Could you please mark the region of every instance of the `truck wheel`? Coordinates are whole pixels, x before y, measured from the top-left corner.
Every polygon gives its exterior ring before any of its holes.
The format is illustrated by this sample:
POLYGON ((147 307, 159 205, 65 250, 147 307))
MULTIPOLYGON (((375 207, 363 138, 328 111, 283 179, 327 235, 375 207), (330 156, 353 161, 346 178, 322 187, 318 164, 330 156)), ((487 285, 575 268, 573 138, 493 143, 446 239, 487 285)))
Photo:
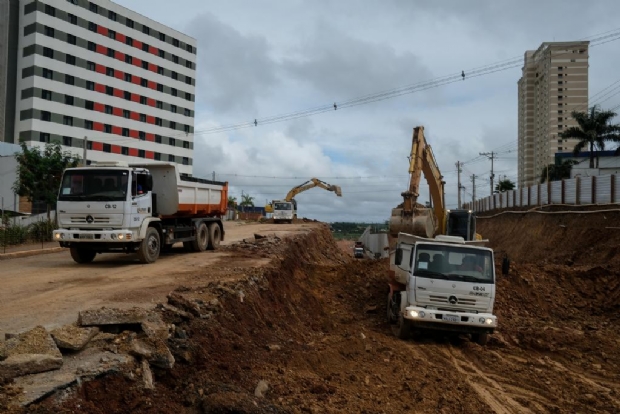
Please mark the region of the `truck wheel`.
POLYGON ((145 264, 149 264, 155 262, 159 256, 160 252, 160 237, 158 231, 153 227, 149 227, 146 232, 146 236, 140 245, 137 252, 140 262, 145 264))
POLYGON ((472 340, 480 345, 484 346, 487 344, 488 340, 488 333, 484 332, 485 333, 472 334, 472 340))
POLYGON ((219 246, 221 241, 221 231, 220 226, 216 223, 211 223, 209 226, 209 241, 208 246, 209 250, 215 250, 220 247, 219 246))
POLYGON ((411 337, 411 324, 409 320, 403 317, 402 313, 399 313, 397 323, 392 325, 391 326, 393 334, 400 339, 407 339, 411 337))
POLYGON ((96 255, 96 251, 81 247, 71 247, 70 252, 71 256, 76 263, 83 264, 89 263, 93 261, 96 255))
POLYGON ((197 252, 202 252, 206 250, 209 244, 209 231, 205 222, 201 222, 197 230, 196 234, 196 238, 191 242, 193 250, 197 252))

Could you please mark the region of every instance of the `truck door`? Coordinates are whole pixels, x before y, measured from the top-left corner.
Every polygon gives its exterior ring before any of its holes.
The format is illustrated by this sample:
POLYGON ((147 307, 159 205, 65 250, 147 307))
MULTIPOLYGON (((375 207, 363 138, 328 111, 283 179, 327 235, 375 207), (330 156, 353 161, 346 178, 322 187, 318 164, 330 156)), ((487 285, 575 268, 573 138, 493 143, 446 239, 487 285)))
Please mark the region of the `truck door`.
POLYGON ((152 215, 152 194, 149 187, 149 173, 146 171, 135 171, 132 177, 131 192, 132 190, 131 221, 131 227, 139 227, 144 220, 152 215))

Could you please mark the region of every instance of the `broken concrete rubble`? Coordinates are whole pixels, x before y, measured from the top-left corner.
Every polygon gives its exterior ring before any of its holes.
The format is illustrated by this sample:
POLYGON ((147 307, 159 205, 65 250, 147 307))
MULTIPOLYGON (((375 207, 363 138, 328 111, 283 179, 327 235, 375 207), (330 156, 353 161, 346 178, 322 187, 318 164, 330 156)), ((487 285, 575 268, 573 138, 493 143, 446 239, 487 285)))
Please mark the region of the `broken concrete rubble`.
POLYGON ((73 325, 66 325, 51 332, 52 337, 59 348, 75 351, 83 349, 89 341, 99 333, 99 329, 96 327, 92 327, 84 328, 73 325))
POLYGON ((131 348, 130 352, 135 355, 143 357, 154 366, 166 369, 170 369, 174 366, 175 360, 168 347, 162 339, 155 337, 150 338, 146 337, 147 338, 134 339, 131 344, 131 348))
POLYGON ((107 308, 103 307, 99 309, 93 309, 79 312, 78 321, 78 325, 83 326, 112 325, 135 324, 139 324, 146 320, 148 316, 148 311, 142 308, 135 307, 130 309, 107 308))
POLYGON ((63 360, 61 356, 57 357, 46 354, 16 354, 10 356, 0 363, 0 381, 35 373, 45 372, 47 371, 59 369, 63 364, 63 360))
POLYGON ((4 344, 5 349, 3 352, 5 359, 0 362, 0 379, 4 379, 3 380, 33 373, 42 372, 59 368, 63 364, 62 356, 54 341, 45 328, 41 326, 38 326, 31 330, 10 338, 4 344))

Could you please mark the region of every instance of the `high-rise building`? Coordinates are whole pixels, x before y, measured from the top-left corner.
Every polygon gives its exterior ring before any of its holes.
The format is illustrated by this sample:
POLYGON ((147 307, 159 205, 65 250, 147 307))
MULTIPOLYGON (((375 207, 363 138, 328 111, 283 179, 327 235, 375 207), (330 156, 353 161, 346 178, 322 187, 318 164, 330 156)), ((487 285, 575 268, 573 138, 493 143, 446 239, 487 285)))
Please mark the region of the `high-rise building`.
POLYGON ((578 141, 571 139, 567 140, 560 137, 562 131, 578 124, 571 116, 572 111, 586 111, 588 107, 588 41, 578 41, 574 42, 545 42, 535 51, 526 51, 521 78, 518 83, 518 184, 519 188, 536 184, 544 167, 554 163, 555 154, 559 152, 571 152, 578 141))
POLYGON ((0 109, 6 115, 0 119, 0 131, 4 132, 3 140, 12 143, 25 142, 30 146, 43 146, 46 142, 59 141, 64 148, 81 156, 86 142, 88 161, 121 160, 128 161, 160 160, 178 163, 181 174, 192 174, 195 85, 196 40, 108 0, 0 0, 0 109))

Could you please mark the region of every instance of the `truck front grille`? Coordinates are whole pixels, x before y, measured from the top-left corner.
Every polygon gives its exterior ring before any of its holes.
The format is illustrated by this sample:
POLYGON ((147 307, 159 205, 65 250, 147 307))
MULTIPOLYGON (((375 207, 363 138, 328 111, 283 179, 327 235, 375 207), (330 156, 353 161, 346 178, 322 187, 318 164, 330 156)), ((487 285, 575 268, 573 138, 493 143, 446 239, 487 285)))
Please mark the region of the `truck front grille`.
POLYGON ((93 221, 90 223, 88 223, 85 216, 72 216, 74 217, 70 217, 70 223, 73 224, 106 224, 110 223, 110 218, 105 216, 93 216, 93 221))

